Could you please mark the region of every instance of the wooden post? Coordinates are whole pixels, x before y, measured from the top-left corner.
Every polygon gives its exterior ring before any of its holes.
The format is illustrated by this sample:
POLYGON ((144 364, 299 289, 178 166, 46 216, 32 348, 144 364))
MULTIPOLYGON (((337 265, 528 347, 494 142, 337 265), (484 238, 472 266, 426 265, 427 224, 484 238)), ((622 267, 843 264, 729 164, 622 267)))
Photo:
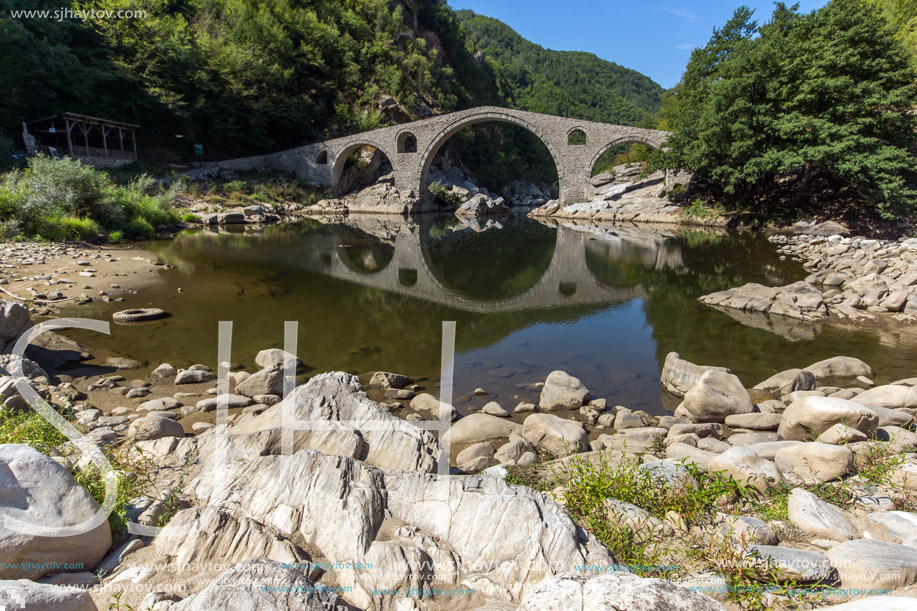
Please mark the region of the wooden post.
POLYGON ((107 159, 109 155, 107 145, 107 136, 110 129, 102 125, 101 128, 103 139, 103 144, 104 154, 107 159))
POLYGON ((122 154, 121 156, 122 160, 124 157, 123 152, 124 154, 124 129, 119 127, 118 130, 119 139, 120 143, 120 149, 122 154))
POLYGON ((66 137, 68 149, 68 156, 73 157, 73 151, 71 135, 72 126, 69 119, 65 119, 66 133, 66 137))
POLYGON ((137 149, 135 132, 132 128, 131 133, 133 145, 133 151, 135 156, 134 158, 135 162, 138 159, 137 154, 137 149))

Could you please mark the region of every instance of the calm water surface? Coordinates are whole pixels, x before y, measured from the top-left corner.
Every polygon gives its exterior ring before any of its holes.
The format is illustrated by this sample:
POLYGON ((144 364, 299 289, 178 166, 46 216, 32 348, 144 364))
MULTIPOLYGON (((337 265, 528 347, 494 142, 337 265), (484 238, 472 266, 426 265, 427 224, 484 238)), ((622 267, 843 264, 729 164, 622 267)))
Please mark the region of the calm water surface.
MULTIPOLYGON (((426 379, 427 389, 438 388, 442 321, 456 321, 455 404, 460 407, 479 406, 495 397, 507 406, 538 397, 530 384, 561 368, 582 379, 594 395, 631 408, 663 413, 658 374, 666 354, 674 349, 693 362, 729 366, 749 387, 775 372, 839 354, 856 355, 873 365, 881 382, 915 375, 910 357, 917 353, 916 339, 868 328, 817 325, 763 318, 741 320, 697 302, 697 296, 748 282, 776 285, 798 281, 807 275, 799 262, 779 259, 775 247, 759 234, 697 231, 673 228, 621 227, 544 223, 523 217, 509 217, 486 228, 449 218, 396 219, 366 216, 331 225, 311 220, 258 232, 200 233, 143 245, 177 268, 161 273, 161 282, 144 290, 131 307, 149 304, 172 313, 170 318, 140 326, 113 326, 110 338, 76 332, 70 335, 103 351, 131 356, 154 367, 160 363, 216 365, 218 320, 233 321, 232 361, 253 370, 257 350, 282 346, 284 321, 299 321, 299 357, 308 365, 307 375, 339 369, 361 374, 382 369, 426 379), (480 399, 470 393, 480 386, 492 394, 480 399)), ((126 305, 98 302, 68 314, 104 318, 126 305)))

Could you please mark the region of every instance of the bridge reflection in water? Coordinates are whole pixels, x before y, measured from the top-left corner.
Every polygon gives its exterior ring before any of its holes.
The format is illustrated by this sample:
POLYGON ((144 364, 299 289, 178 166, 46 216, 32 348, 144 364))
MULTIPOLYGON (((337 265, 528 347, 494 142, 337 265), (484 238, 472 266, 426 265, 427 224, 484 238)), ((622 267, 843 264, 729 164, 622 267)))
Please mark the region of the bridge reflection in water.
MULTIPOLYGON (((619 302, 644 296, 640 284, 606 284, 591 271, 589 261, 594 260, 638 266, 656 270, 675 269, 682 267, 681 250, 671 234, 657 229, 563 225, 556 226, 556 236, 550 263, 534 283, 517 294, 493 298, 479 297, 452 285, 434 260, 435 238, 431 237, 431 225, 421 222, 364 217, 352 217, 334 222, 359 231, 365 237, 362 248, 340 231, 311 234, 298 246, 294 244, 283 250, 272 249, 268 254, 272 261, 348 282, 475 313, 497 313, 568 306, 619 302), (369 235, 376 243, 365 241, 369 235)), ((451 228, 458 231, 489 230, 488 225, 463 225, 451 228)), ((248 260, 258 259, 256 250, 244 253, 248 260)))

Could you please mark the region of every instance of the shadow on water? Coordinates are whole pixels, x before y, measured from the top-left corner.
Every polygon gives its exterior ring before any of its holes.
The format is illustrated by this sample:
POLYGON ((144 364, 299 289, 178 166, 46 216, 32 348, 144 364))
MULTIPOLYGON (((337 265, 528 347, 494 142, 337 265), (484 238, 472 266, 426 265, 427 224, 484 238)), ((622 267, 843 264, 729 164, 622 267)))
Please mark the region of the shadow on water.
MULTIPOLYGON (((889 342, 915 346, 866 330, 738 318, 698 303, 699 295, 749 282, 773 285, 791 283, 806 276, 799 262, 781 260, 762 234, 687 230, 673 227, 618 227, 579 223, 540 222, 518 216, 483 221, 436 217, 415 218, 353 217, 327 224, 313 219, 254 232, 199 232, 145 245, 177 268, 142 293, 141 302, 168 310, 173 317, 136 329, 114 326, 108 338, 74 332, 70 335, 94 347, 156 364, 216 363, 217 321, 233 320, 233 362, 251 369, 258 349, 282 346, 284 320, 299 321, 299 354, 312 374, 333 369, 361 373, 382 369, 412 375, 434 393, 440 371, 441 321, 456 321, 455 403, 462 409, 476 408, 495 398, 508 408, 520 401, 537 401, 538 392, 532 385, 554 369, 564 369, 582 379, 595 396, 636 409, 663 413, 658 381, 662 360, 673 349, 694 362, 729 366, 750 386, 775 372, 839 354, 853 354, 869 362, 884 379, 908 376, 907 363, 888 351, 889 342), (471 395, 477 386, 491 393, 482 399, 471 395)), ((123 304, 96 303, 65 314, 106 318, 123 304)))

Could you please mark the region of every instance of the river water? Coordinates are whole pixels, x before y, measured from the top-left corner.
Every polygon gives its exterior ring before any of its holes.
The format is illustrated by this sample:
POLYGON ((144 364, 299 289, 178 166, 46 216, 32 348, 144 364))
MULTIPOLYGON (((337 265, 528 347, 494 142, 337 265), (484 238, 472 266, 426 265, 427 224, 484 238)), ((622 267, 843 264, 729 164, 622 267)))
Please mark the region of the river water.
MULTIPOLYGON (((253 371, 257 350, 283 346, 284 321, 299 321, 298 354, 308 367, 301 379, 323 371, 342 370, 363 375, 379 369, 410 375, 434 393, 438 388, 443 320, 456 322, 455 405, 464 411, 494 399, 511 408, 520 400, 535 401, 539 393, 531 386, 556 368, 581 378, 594 396, 635 409, 664 414, 658 376, 666 353, 674 350, 695 363, 729 366, 748 387, 776 372, 840 354, 854 355, 873 365, 880 382, 914 375, 910 361, 899 356, 917 349, 915 337, 884 330, 763 318, 739 318, 698 303, 697 296, 749 282, 780 286, 807 276, 799 261, 783 260, 762 234, 641 226, 620 227, 533 220, 520 215, 495 221, 463 223, 454 217, 419 218, 355 217, 334 224, 311 220, 254 231, 188 233, 173 240, 141 244, 175 267, 128 305, 161 307, 171 317, 139 326, 112 325, 112 336, 69 333, 93 347, 150 363, 139 375, 165 361, 178 367, 198 363, 216 365, 218 321, 233 321, 232 362, 253 371), (472 396, 478 386, 489 392, 486 397, 472 396)), ((107 319, 126 304, 97 302, 69 314, 107 319)))

